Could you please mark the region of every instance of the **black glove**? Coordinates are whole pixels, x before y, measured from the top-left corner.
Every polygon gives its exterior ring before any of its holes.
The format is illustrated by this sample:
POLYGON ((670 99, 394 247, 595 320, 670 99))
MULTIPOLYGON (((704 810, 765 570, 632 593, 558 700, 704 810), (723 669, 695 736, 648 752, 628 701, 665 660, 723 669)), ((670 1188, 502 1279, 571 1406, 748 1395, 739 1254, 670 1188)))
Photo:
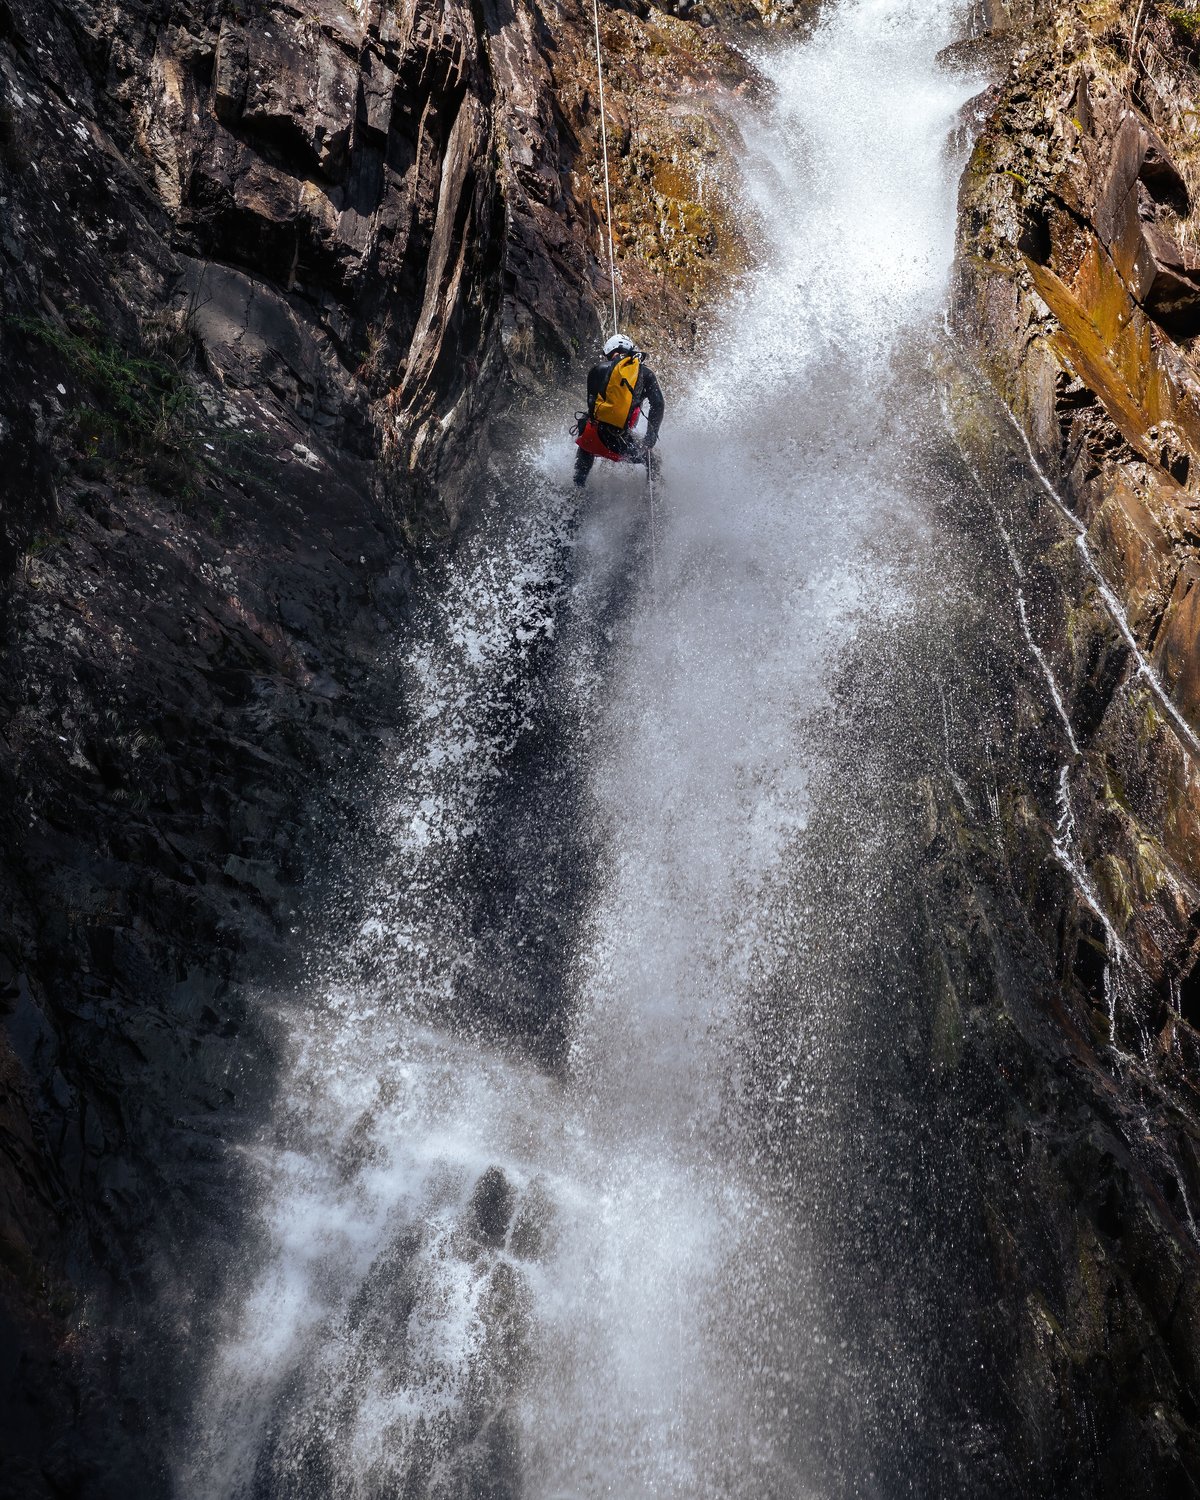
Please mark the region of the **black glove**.
POLYGON ((653 449, 657 443, 659 435, 658 430, 654 428, 650 428, 647 434, 646 443, 647 449, 653 449))

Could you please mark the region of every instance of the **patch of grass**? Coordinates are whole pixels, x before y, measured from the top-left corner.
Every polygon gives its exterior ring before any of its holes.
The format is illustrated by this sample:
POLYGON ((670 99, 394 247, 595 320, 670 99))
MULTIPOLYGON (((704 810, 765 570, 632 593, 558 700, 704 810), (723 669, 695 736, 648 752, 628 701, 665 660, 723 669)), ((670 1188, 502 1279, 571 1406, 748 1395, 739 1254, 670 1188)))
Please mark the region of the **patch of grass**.
POLYGON ((360 353, 360 362, 356 372, 357 377, 373 389, 380 387, 388 368, 388 352, 391 340, 392 326, 392 317, 390 309, 381 321, 367 327, 364 336, 364 347, 360 353))
POLYGON ((194 502, 201 494, 201 479, 213 456, 203 444, 204 412, 186 369, 193 358, 195 341, 188 313, 164 314, 143 328, 139 348, 130 350, 106 333, 94 312, 70 306, 62 317, 27 314, 5 318, 5 324, 52 352, 57 383, 69 382, 80 398, 64 412, 63 432, 74 452, 74 467, 88 479, 103 480, 133 471, 161 493, 178 501, 194 502))
POLYGON ((27 554, 30 558, 35 558, 66 542, 67 538, 65 534, 37 533, 30 542, 26 550, 27 554))
POLYGON ((1169 8, 1164 13, 1166 18, 1179 38, 1194 46, 1200 41, 1200 11, 1181 8, 1169 8))
POLYGON ((11 324, 60 355, 72 377, 88 387, 93 400, 71 407, 65 415, 84 457, 159 458, 166 451, 190 447, 195 440, 194 394, 177 357, 128 351, 103 332, 94 314, 75 308, 71 323, 60 323, 43 316, 21 316, 10 319, 11 324))
POLYGON ((262 432, 226 427, 212 411, 193 372, 197 348, 191 308, 163 310, 141 324, 137 349, 129 349, 110 336, 93 312, 71 306, 60 316, 28 313, 0 320, 52 355, 39 360, 38 376, 70 392, 70 403, 59 418, 58 437, 71 470, 91 480, 108 483, 133 477, 189 512, 208 511, 215 531, 229 520, 221 495, 230 486, 267 501, 275 494, 278 461, 272 446, 262 432))

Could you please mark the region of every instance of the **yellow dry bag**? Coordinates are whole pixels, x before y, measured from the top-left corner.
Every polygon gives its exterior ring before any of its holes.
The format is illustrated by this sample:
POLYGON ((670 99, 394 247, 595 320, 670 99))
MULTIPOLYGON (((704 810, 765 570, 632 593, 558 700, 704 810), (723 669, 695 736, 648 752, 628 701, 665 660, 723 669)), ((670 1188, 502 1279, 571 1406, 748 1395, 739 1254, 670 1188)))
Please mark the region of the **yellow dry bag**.
POLYGON ((596 421, 624 430, 629 419, 640 370, 640 358, 634 354, 618 360, 611 371, 605 391, 596 398, 593 416, 596 421))

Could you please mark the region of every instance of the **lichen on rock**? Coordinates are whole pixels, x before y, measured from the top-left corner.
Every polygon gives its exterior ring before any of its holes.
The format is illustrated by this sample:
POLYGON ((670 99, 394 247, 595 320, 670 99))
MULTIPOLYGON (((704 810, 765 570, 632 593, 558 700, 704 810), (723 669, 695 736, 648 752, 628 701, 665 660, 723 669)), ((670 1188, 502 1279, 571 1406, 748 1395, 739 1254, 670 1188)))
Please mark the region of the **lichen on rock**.
MULTIPOLYGON (((1200 264, 1193 256, 1197 152, 1192 124, 1200 75, 1166 16, 1151 7, 1100 3, 1029 12, 992 7, 987 53, 1000 78, 980 100, 984 122, 961 183, 955 322, 1003 405, 957 430, 999 497, 1041 644, 1078 742, 1061 769, 1058 799, 1035 814, 1038 847, 1071 877, 1045 909, 1059 914, 1042 940, 1057 978, 1071 1098, 1088 1101, 1041 1153, 1042 1175, 1020 1213, 1057 1221, 1082 1271, 1074 1292, 1050 1265, 1030 1274, 1027 1410, 1106 1410, 1095 1472, 1108 1484, 1136 1483, 1183 1494, 1200 1452, 1188 1391, 1196 1350, 1176 1335, 1198 1250, 1187 1203, 1198 1189, 1196 1081, 1200 1068, 1200 1014, 1194 1001, 1200 910, 1196 760, 1200 702, 1194 588, 1196 461, 1200 451, 1200 264), (1018 483, 1011 477, 1026 466, 1022 439, 1005 428, 1010 413, 1043 477, 1018 483), (1122 1381, 1130 1397, 1117 1414, 1103 1382, 1122 1381)), ((1002 856, 1012 870, 1027 870, 1029 853, 1009 834, 1002 856)))

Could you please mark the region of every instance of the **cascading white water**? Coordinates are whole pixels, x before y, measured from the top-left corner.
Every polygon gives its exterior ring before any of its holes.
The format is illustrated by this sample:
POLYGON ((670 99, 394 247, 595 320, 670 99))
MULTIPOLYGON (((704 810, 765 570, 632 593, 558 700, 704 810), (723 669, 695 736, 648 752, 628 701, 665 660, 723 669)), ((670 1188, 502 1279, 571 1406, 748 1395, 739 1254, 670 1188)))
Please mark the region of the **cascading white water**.
MULTIPOLYGON (((762 236, 762 268, 722 316, 710 361, 668 407, 654 594, 645 585, 644 494, 630 474, 598 475, 576 522, 561 438, 530 460, 526 493, 466 550, 403 649, 410 654, 410 724, 382 781, 378 850, 357 874, 355 936, 313 959, 313 990, 282 1007, 292 1049, 274 1128, 254 1153, 263 1184, 263 1246, 229 1282, 229 1330, 198 1399, 195 1440, 179 1471, 186 1496, 795 1496, 827 1493, 808 1418, 822 1403, 836 1353, 807 1255, 805 1224, 783 1221, 742 1109, 738 1058, 749 984, 787 940, 770 911, 779 887, 803 881, 788 853, 806 819, 808 774, 795 729, 822 702, 831 668, 859 625, 904 604, 904 576, 890 552, 930 546, 906 412, 917 379, 908 353, 937 322, 953 241, 955 170, 946 141, 971 84, 937 72, 934 54, 954 37, 955 6, 934 0, 845 0, 806 40, 763 56, 772 101, 744 119, 746 192, 762 236), (566 1042, 556 1067, 540 1063, 485 1016, 512 1003, 531 930, 552 910, 571 913, 549 953, 566 1042), (496 810, 517 747, 542 713, 559 723, 567 794, 551 786, 519 839, 496 810), (572 860, 588 862, 581 895, 559 889, 572 860), (640 566, 643 588, 622 612, 623 581, 640 566), (509 862, 508 897, 481 900, 509 862)), ((821 1058, 822 999, 811 997, 812 1076, 780 1083, 814 1101, 840 1083, 821 1058)))

